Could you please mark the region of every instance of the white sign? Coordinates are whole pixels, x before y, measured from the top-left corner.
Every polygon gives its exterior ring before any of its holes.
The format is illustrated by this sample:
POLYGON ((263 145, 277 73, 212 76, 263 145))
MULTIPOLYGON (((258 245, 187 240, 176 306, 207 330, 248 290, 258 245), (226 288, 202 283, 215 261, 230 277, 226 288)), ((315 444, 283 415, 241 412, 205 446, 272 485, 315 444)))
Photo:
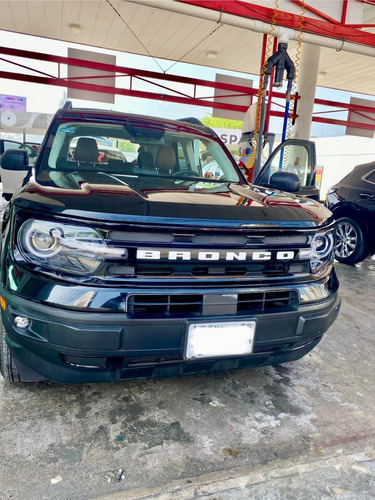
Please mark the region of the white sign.
MULTIPOLYGON (((248 94, 244 94, 243 92, 236 92, 231 90, 227 90, 215 88, 214 97, 214 102, 243 106, 247 108, 252 104, 252 96, 248 94)), ((253 87, 253 80, 242 78, 219 74, 216 74, 216 82, 241 86, 249 88, 249 89, 253 87)), ((237 120, 243 120, 244 112, 223 109, 217 108, 213 108, 212 116, 219 118, 227 118, 237 120)))
POLYGON ((241 130, 235 129, 213 128, 213 129, 217 134, 226 146, 231 149, 238 147, 238 145, 241 135, 241 130))

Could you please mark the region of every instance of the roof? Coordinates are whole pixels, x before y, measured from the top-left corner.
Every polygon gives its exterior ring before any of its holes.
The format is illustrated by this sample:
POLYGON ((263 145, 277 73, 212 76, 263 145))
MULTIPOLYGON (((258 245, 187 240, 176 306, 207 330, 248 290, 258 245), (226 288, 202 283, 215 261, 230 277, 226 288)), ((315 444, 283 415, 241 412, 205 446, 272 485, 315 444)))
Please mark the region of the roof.
MULTIPOLYGON (((79 121, 94 121, 99 118, 101 123, 114 123, 117 121, 132 123, 152 123, 157 124, 174 129, 181 129, 182 127, 186 130, 193 130, 207 136, 216 137, 215 133, 211 128, 204 126, 198 119, 189 117, 177 120, 138 114, 126 113, 119 111, 98 109, 94 108, 84 108, 72 107, 71 102, 67 101, 63 108, 60 108, 56 113, 56 118, 73 119, 79 121), (105 119, 107 116, 108 120, 105 119)), ((154 125, 156 129, 158 125, 154 125)))

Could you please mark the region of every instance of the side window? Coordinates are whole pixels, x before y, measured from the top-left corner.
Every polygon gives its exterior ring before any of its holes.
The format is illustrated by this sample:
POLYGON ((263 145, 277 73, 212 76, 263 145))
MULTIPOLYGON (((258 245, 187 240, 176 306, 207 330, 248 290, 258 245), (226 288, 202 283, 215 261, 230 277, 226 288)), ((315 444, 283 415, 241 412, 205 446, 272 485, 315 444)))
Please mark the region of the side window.
POLYGON ((375 184, 375 169, 371 171, 365 176, 364 180, 370 183, 375 184))
POLYGON ((309 163, 308 155, 305 147, 293 144, 284 146, 274 157, 271 164, 271 175, 276 172, 281 171, 293 173, 297 175, 300 181, 301 187, 303 187, 311 185, 311 167, 309 163))
POLYGON ((4 151, 8 150, 9 149, 25 149, 27 152, 30 166, 31 165, 33 165, 35 161, 35 159, 37 155, 37 151, 30 147, 24 144, 14 141, 4 141, 4 151))
POLYGON ((29 164, 32 165, 34 165, 38 152, 34 149, 26 145, 21 145, 20 144, 19 149, 25 149, 27 152, 29 160, 29 164))
POLYGON ((13 141, 4 141, 4 151, 5 151, 9 149, 19 149, 21 146, 21 144, 17 142, 13 141))
POLYGON ((210 151, 208 150, 204 144, 200 144, 200 161, 202 168, 202 173, 205 178, 218 180, 223 177, 223 172, 219 165, 217 161, 212 155, 210 151))

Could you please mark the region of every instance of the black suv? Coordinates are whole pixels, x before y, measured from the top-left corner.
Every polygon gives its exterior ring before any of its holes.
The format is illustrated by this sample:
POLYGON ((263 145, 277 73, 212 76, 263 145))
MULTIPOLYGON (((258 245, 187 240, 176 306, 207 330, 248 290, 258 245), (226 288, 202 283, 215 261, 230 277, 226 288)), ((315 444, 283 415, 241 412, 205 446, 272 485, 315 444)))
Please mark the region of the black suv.
POLYGON ((338 183, 329 190, 325 204, 333 213, 337 221, 336 226, 337 243, 335 253, 335 257, 338 261, 349 264, 353 264, 364 260, 367 256, 375 253, 375 162, 358 165, 346 176, 338 183))
MULTIPOLYGON (((7 206, 3 219, 2 238, 0 305, 4 327, 1 340, 1 370, 5 379, 12 382, 48 379, 62 383, 123 380, 129 378, 169 376, 280 363, 300 358, 312 349, 335 319, 339 311, 338 283, 333 266, 334 240, 334 223, 331 212, 313 200, 289 195, 274 188, 281 182, 286 188, 298 189, 299 181, 295 175, 279 171, 266 187, 248 184, 226 148, 214 132, 193 120, 173 121, 108 111, 74 109, 68 104, 55 115, 40 150, 36 163, 7 206), (98 152, 103 142, 123 151, 124 160, 103 158, 98 152)), ((27 153, 11 149, 0 158, 3 170, 23 170, 27 164, 27 153)))

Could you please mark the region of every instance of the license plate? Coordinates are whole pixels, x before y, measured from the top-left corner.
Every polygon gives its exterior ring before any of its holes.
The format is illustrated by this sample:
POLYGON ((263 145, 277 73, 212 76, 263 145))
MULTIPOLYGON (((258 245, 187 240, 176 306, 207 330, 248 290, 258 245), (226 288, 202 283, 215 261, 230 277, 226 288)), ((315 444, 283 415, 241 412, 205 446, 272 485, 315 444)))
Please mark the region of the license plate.
POLYGON ((188 330, 186 352, 186 358, 188 359, 252 354, 255 330, 255 321, 248 321, 246 322, 229 322, 207 323, 200 323, 190 324, 188 330))

